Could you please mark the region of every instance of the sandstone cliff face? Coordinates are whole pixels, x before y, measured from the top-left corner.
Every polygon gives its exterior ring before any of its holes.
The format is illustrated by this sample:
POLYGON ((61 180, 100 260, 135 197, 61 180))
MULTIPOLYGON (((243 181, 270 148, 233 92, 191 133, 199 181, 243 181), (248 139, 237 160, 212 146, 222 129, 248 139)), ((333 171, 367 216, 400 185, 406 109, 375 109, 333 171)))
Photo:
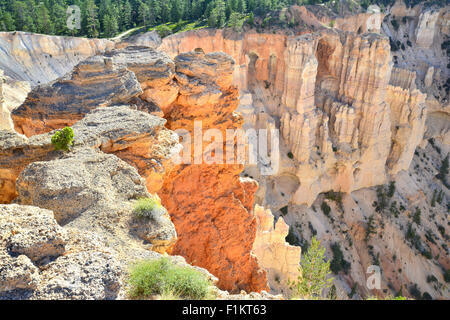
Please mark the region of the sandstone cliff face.
POLYGON ((254 209, 254 214, 257 221, 257 232, 252 251, 257 257, 259 265, 267 271, 270 287, 273 291, 281 293, 285 296, 289 296, 290 292, 288 285, 288 281, 296 281, 301 274, 299 271, 299 265, 301 253, 301 248, 296 246, 289 245, 285 240, 289 232, 289 227, 280 216, 274 225, 274 217, 270 211, 256 205, 254 209))
POLYGON ((448 22, 450 17, 450 10, 448 6, 428 6, 418 5, 408 9, 402 1, 397 1, 386 17, 382 25, 382 32, 389 37, 392 45, 392 56, 396 67, 413 71, 417 74, 414 81, 418 89, 427 94, 425 101, 427 108, 427 121, 425 137, 438 139, 448 145, 450 140, 450 129, 448 119, 450 107, 450 70, 448 66, 448 57, 449 53, 448 44, 450 33, 450 27, 448 22))
MULTIPOLYGON (((283 138, 282 157, 291 152, 295 163, 286 167, 281 166, 278 176, 295 175, 297 180, 297 189, 292 192, 290 201, 297 204, 311 204, 319 193, 330 190, 349 192, 362 188, 384 183, 389 175, 407 167, 412 156, 413 150, 423 135, 425 116, 422 110, 424 106, 419 93, 410 93, 411 88, 404 88, 406 96, 413 94, 411 110, 416 115, 408 118, 408 123, 394 118, 398 113, 391 111, 402 107, 395 99, 404 100, 409 98, 394 98, 400 91, 395 83, 389 92, 393 106, 387 103, 385 97, 388 89, 392 66, 388 39, 375 34, 360 35, 334 30, 325 30, 296 37, 292 36, 246 33, 240 36, 226 31, 200 30, 164 38, 160 48, 172 54, 199 47, 208 52, 215 50, 222 50, 232 55, 237 63, 234 70, 233 82, 238 85, 242 95, 248 92, 252 95, 251 106, 240 108, 249 115, 245 118, 250 127, 279 127, 283 138), (419 137, 408 142, 412 149, 403 148, 391 143, 391 135, 406 135, 412 133, 419 137), (390 129, 400 121, 412 129, 400 131, 390 129), (387 160, 390 164, 386 171, 387 160)), ((259 200, 270 197, 261 193, 259 200)))
MULTIPOLYGON (((174 168, 164 181, 163 187, 159 193, 163 204, 168 209, 177 230, 178 240, 172 253, 182 255, 191 263, 206 268, 219 278, 218 287, 231 291, 260 291, 268 288, 266 274, 259 266, 255 257, 251 252, 256 232, 256 220, 252 214, 253 194, 257 187, 256 182, 239 178, 239 174, 244 167, 239 164, 197 164, 182 164, 174 168)), ((178 55, 175 60, 176 70, 175 78, 180 85, 180 94, 172 105, 164 110, 164 117, 168 120, 167 125, 171 130, 182 129, 194 134, 194 120, 202 121, 203 130, 214 128, 218 130, 225 136, 225 130, 241 127, 242 121, 232 112, 238 107, 237 90, 231 84, 233 61, 228 55, 218 53, 204 54, 199 51, 178 55)), ((200 156, 206 157, 208 145, 200 149, 200 156)), ((199 157, 193 152, 189 158, 199 157)), ((227 141, 222 141, 224 147, 227 141)), ((232 146, 236 143, 229 141, 232 146)))
MULTIPOLYGON (((12 204, 0 206, 0 299, 114 299, 127 297, 126 277, 129 265, 137 260, 159 258, 161 253, 168 251, 176 239, 176 231, 166 210, 152 219, 139 219, 132 213, 133 203, 137 198, 149 196, 145 181, 134 166, 143 165, 147 171, 151 166, 145 162, 164 163, 165 157, 179 150, 177 136, 163 127, 165 120, 124 106, 95 109, 73 127, 77 140, 69 153, 54 152, 50 140, 51 133, 33 136, 29 139, 9 131, 1 131, 1 158, 2 177, 16 183, 15 173, 20 173, 17 183, 17 202, 34 206, 12 204), (101 150, 117 154, 132 164, 128 164, 113 154, 105 154, 101 150)), ((189 266, 181 256, 170 256, 174 263, 189 266)), ((205 270, 195 267, 216 283, 217 279, 205 270)), ((2 184, 2 197, 11 191, 2 184)))
MULTIPOLYGON (((174 253, 183 255, 190 262, 208 269, 220 278, 219 286, 231 290, 261 291, 268 288, 264 270, 260 269, 251 251, 256 231, 255 220, 251 213, 256 184, 240 180, 239 173, 243 170, 243 165, 178 166, 171 175, 174 156, 181 150, 175 135, 163 127, 165 120, 123 107, 111 106, 120 102, 136 103, 136 108, 146 111, 162 110, 168 120, 167 128, 193 130, 193 119, 203 120, 204 129, 213 128, 222 130, 239 128, 243 122, 233 112, 238 106, 237 91, 231 87, 233 61, 225 55, 219 54, 179 57, 176 61, 176 72, 174 62, 164 54, 149 48, 133 46, 111 51, 99 56, 92 57, 78 64, 72 73, 47 85, 35 88, 23 105, 14 111, 13 117, 17 130, 29 136, 32 141, 46 139, 44 145, 48 146, 51 133, 35 136, 35 134, 73 124, 76 139, 75 146, 90 146, 116 155, 138 169, 140 175, 146 179, 146 187, 151 193, 159 191, 164 182, 164 189, 159 193, 178 229, 179 237, 174 253), (200 240, 199 236, 193 236, 191 229, 196 223, 186 220, 185 211, 192 205, 198 206, 192 216, 204 229, 202 238, 206 246, 214 245, 207 255, 192 248, 192 239, 200 240), (185 199, 174 196, 180 188, 190 187, 198 192, 198 185, 182 183, 186 177, 205 178, 208 182, 202 182, 204 193, 198 198, 185 199), (242 230, 229 230, 230 223, 242 226, 242 230), (80 97, 85 101, 82 105, 75 103, 80 97), (205 118, 205 114, 217 114, 219 116, 205 118), (212 213, 204 219, 204 213, 212 209, 212 213), (102 108, 91 111, 100 104, 102 108), (224 217, 223 212, 227 212, 230 216, 224 217), (224 185, 218 189, 215 184, 224 185), (212 198, 206 203, 205 198, 212 198)), ((17 175, 29 162, 48 159, 33 158, 24 160, 20 166, 8 164, 2 179, 8 182, 9 190, 4 201, 9 201, 16 196, 14 186, 17 175)), ((46 193, 45 189, 35 194, 19 196, 18 201, 47 206, 38 195, 46 193)), ((67 214, 48 204, 63 221, 72 214, 67 214)), ((17 145, 5 152, 5 163, 13 157, 17 145)), ((29 185, 20 177, 19 190, 29 185)), ((61 189, 61 195, 70 191, 61 189)))
POLYGON ((54 80, 64 75, 71 70, 77 64, 88 57, 104 52, 106 49, 110 49, 114 46, 112 41, 105 39, 92 39, 69 37, 64 37, 35 34, 24 32, 0 32, 0 46, 2 50, 0 54, 0 69, 4 70, 5 74, 15 80, 21 80, 30 82, 33 87, 40 84, 44 84, 54 80))
POLYGON ((0 205, 0 224, 1 228, 0 245, 0 299, 111 299, 116 297, 120 288, 120 265, 115 254, 109 250, 93 235, 64 229, 57 224, 51 211, 31 206, 7 205, 0 205), (76 243, 80 240, 84 241, 84 247, 76 243), (44 262, 46 267, 41 267, 44 262))

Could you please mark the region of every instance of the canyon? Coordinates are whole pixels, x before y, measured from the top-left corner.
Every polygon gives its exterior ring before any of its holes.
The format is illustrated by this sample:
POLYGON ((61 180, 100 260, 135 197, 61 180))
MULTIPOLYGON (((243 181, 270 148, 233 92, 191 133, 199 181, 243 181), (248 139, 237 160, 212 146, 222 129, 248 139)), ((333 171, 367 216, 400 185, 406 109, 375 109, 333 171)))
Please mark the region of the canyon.
MULTIPOLYGON (((202 270, 214 283, 225 298, 233 297, 227 293, 260 292, 255 298, 291 297, 287 282, 300 276, 298 264, 313 235, 322 242, 332 263, 337 297, 343 300, 397 294, 419 298, 449 299, 449 293, 444 275, 449 269, 448 177, 436 178, 450 147, 448 52, 443 49, 450 35, 450 7, 407 6, 399 0, 378 20, 366 12, 341 18, 317 8, 292 6, 285 14, 301 22, 291 30, 235 32, 229 29, 199 29, 159 38, 154 32, 119 40, 89 39, 38 35, 20 32, 0 33, 1 104, 0 137, 0 209, 1 224, 0 251, 1 257, 0 298, 77 298, 112 299, 125 297, 124 270, 131 261, 168 255, 178 263, 202 270), (177 163, 176 158, 188 136, 195 135, 194 121, 202 121, 203 129, 215 129, 225 137, 228 129, 277 129, 280 133, 278 170, 272 175, 261 174, 268 160, 259 158, 257 164, 177 163), (157 193, 166 212, 158 223, 143 224, 132 217, 132 201, 157 193), (53 150, 50 139, 55 130, 71 125, 76 136, 72 152, 65 154, 53 150), (369 265, 381 268, 381 289, 368 289, 369 265), (60 293, 68 278, 78 283, 74 292, 60 293), (30 224, 52 229, 36 236, 30 235, 30 224), (78 275, 64 271, 67 265, 77 265, 78 275), (91 259, 95 267, 85 268, 80 262, 91 259)), ((233 138, 214 142, 238 150, 242 142, 233 138)), ((210 156, 210 145, 205 143, 198 154, 192 149, 189 158, 210 156)))

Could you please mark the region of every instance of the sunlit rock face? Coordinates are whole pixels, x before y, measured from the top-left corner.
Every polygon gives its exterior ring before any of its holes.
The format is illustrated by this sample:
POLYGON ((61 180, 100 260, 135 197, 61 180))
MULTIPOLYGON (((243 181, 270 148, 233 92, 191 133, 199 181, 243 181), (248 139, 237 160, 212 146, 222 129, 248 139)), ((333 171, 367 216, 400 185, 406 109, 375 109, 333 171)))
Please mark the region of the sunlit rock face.
POLYGON ((299 270, 299 265, 301 253, 301 248, 297 246, 293 246, 288 244, 285 239, 289 232, 289 227, 281 216, 274 224, 274 217, 269 209, 265 209, 255 204, 254 212, 257 222, 257 231, 255 241, 252 249, 258 260, 259 265, 267 271, 270 287, 274 292, 282 293, 286 296, 290 296, 291 293, 289 288, 288 281, 295 282, 301 274, 299 270))

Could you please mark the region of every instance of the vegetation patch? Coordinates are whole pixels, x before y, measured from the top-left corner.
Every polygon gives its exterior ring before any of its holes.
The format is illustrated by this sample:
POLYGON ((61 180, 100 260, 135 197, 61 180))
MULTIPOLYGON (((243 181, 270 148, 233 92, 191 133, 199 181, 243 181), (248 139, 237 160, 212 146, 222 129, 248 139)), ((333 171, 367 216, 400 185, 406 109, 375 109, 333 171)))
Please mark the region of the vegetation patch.
POLYGON ((161 204, 159 197, 156 195, 148 198, 144 198, 138 199, 134 205, 133 212, 136 217, 141 218, 152 219, 156 219, 164 214, 166 210, 161 204))

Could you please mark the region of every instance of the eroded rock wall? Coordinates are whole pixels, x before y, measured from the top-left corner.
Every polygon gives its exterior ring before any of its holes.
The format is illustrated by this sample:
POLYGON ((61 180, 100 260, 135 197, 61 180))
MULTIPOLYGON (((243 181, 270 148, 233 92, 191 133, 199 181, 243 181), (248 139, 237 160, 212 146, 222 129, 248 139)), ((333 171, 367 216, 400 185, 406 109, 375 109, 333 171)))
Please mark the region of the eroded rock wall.
MULTIPOLYGON (((221 50, 231 54, 237 63, 234 69, 233 81, 239 88, 243 97, 248 93, 252 96, 251 105, 242 107, 246 121, 254 128, 275 127, 280 129, 282 137, 282 157, 293 154, 295 168, 282 166, 277 175, 295 175, 298 179, 297 189, 292 192, 290 201, 297 204, 311 204, 321 192, 331 190, 347 192, 384 183, 389 176, 408 166, 415 146, 420 142, 420 138, 407 140, 411 148, 403 148, 392 142, 393 135, 400 139, 406 135, 419 136, 423 135, 425 116, 423 110, 422 95, 410 88, 402 88, 405 92, 401 94, 399 89, 400 83, 389 86, 392 66, 389 41, 386 37, 372 33, 359 35, 355 33, 325 29, 320 31, 299 36, 287 36, 279 34, 261 34, 255 33, 235 34, 229 31, 217 30, 200 30, 166 37, 160 47, 172 55, 199 47, 206 51, 221 50), (411 95, 409 107, 415 115, 408 118, 403 117, 403 134, 396 128, 398 113, 392 111, 400 108, 400 95, 411 95), (386 98, 387 94, 391 97, 388 102, 386 98), (386 170, 387 160, 390 166, 386 170)), ((261 195, 259 199, 263 201, 270 196, 261 195)))

